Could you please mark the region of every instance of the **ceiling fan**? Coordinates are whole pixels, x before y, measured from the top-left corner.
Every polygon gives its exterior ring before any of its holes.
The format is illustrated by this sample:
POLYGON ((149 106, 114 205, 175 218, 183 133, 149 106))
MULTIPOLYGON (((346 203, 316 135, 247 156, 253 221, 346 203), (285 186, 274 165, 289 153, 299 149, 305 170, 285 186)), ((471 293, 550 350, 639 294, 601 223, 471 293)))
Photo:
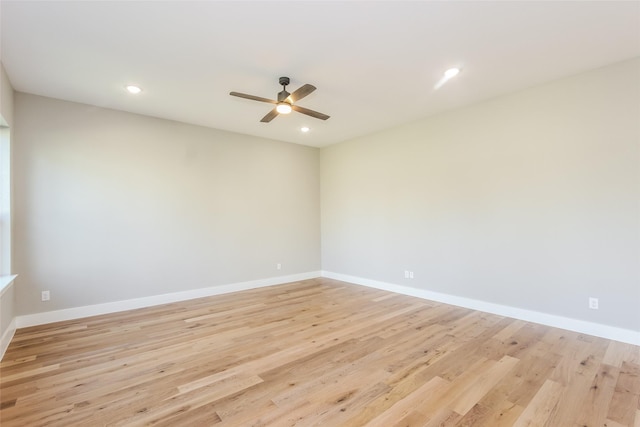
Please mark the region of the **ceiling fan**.
POLYGON ((277 106, 273 109, 262 118, 261 122, 267 123, 274 119, 279 114, 289 114, 292 110, 306 115, 323 120, 327 120, 330 116, 305 108, 293 104, 316 90, 315 86, 308 84, 302 86, 292 93, 287 92, 286 87, 290 82, 289 77, 279 77, 279 84, 283 86, 283 90, 277 94, 277 101, 252 95, 236 92, 230 92, 230 95, 247 99, 274 104, 277 106))

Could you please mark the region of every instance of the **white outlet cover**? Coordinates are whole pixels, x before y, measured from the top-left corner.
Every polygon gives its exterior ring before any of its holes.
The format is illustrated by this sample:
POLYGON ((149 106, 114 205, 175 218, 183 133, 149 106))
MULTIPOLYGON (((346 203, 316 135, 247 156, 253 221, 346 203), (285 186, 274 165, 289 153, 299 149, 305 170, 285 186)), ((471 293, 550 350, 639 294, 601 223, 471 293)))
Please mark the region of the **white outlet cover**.
POLYGON ((599 309, 599 302, 598 298, 589 297, 589 308, 591 309, 595 309, 595 310, 599 309))

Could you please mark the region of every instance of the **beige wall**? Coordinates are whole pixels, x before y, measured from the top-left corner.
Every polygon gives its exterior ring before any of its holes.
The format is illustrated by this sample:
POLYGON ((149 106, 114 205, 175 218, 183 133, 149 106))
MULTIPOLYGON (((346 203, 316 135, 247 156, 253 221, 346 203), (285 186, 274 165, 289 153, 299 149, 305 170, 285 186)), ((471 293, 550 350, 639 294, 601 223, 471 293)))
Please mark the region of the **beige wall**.
POLYGON ((27 314, 318 270, 322 246, 322 269, 330 271, 640 331, 640 204, 640 59, 635 59, 320 150, 310 148, 24 94, 15 94, 15 137, 19 142, 14 153, 15 257, 17 314, 27 314), (587 310, 588 296, 600 298, 600 311, 587 310), (40 303, 40 290, 51 290, 52 301, 40 303), (414 280, 404 279, 403 270, 414 271, 414 280))
POLYGON ((333 146, 321 150, 322 270, 403 285, 640 331, 640 59, 635 59, 451 112, 333 146), (589 296, 600 298, 600 311, 587 309, 589 296), (404 278, 404 270, 414 271, 414 280, 404 278))
POLYGON ((20 275, 16 281, 17 311, 19 315, 128 299, 319 270, 319 211, 319 153, 317 149, 19 93, 15 94, 15 136, 19 143, 14 152, 15 208, 15 269, 20 275), (41 290, 51 290, 51 302, 40 302, 41 290), (276 270, 276 263, 282 263, 282 270, 276 270))

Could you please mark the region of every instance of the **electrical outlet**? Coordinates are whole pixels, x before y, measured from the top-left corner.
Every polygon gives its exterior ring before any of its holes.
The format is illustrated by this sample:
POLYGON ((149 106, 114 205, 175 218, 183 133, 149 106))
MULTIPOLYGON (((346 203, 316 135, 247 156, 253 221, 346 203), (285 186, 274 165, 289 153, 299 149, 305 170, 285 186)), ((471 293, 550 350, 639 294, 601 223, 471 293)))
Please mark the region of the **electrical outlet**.
POLYGON ((44 291, 42 291, 41 296, 41 301, 49 301, 50 299, 50 291, 48 290, 44 291))
POLYGON ((412 279, 414 278, 414 273, 415 272, 411 271, 409 273, 409 278, 412 279))
POLYGON ((281 263, 277 263, 276 266, 277 270, 281 270, 281 263))
POLYGON ((409 271, 405 270, 404 272, 404 276, 405 278, 409 278, 409 271))
POLYGON ((598 298, 590 297, 589 298, 589 308, 591 309, 598 310, 599 308, 599 302, 598 298))

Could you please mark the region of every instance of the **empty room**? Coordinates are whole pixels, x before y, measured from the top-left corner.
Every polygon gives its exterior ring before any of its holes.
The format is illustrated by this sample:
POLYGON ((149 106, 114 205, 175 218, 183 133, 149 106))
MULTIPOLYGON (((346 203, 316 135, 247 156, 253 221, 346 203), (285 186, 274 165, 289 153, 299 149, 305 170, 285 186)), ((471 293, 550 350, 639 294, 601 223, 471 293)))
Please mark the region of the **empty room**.
POLYGON ((0 1, 0 423, 1 427, 74 426, 332 426, 640 427, 640 1, 0 1))

